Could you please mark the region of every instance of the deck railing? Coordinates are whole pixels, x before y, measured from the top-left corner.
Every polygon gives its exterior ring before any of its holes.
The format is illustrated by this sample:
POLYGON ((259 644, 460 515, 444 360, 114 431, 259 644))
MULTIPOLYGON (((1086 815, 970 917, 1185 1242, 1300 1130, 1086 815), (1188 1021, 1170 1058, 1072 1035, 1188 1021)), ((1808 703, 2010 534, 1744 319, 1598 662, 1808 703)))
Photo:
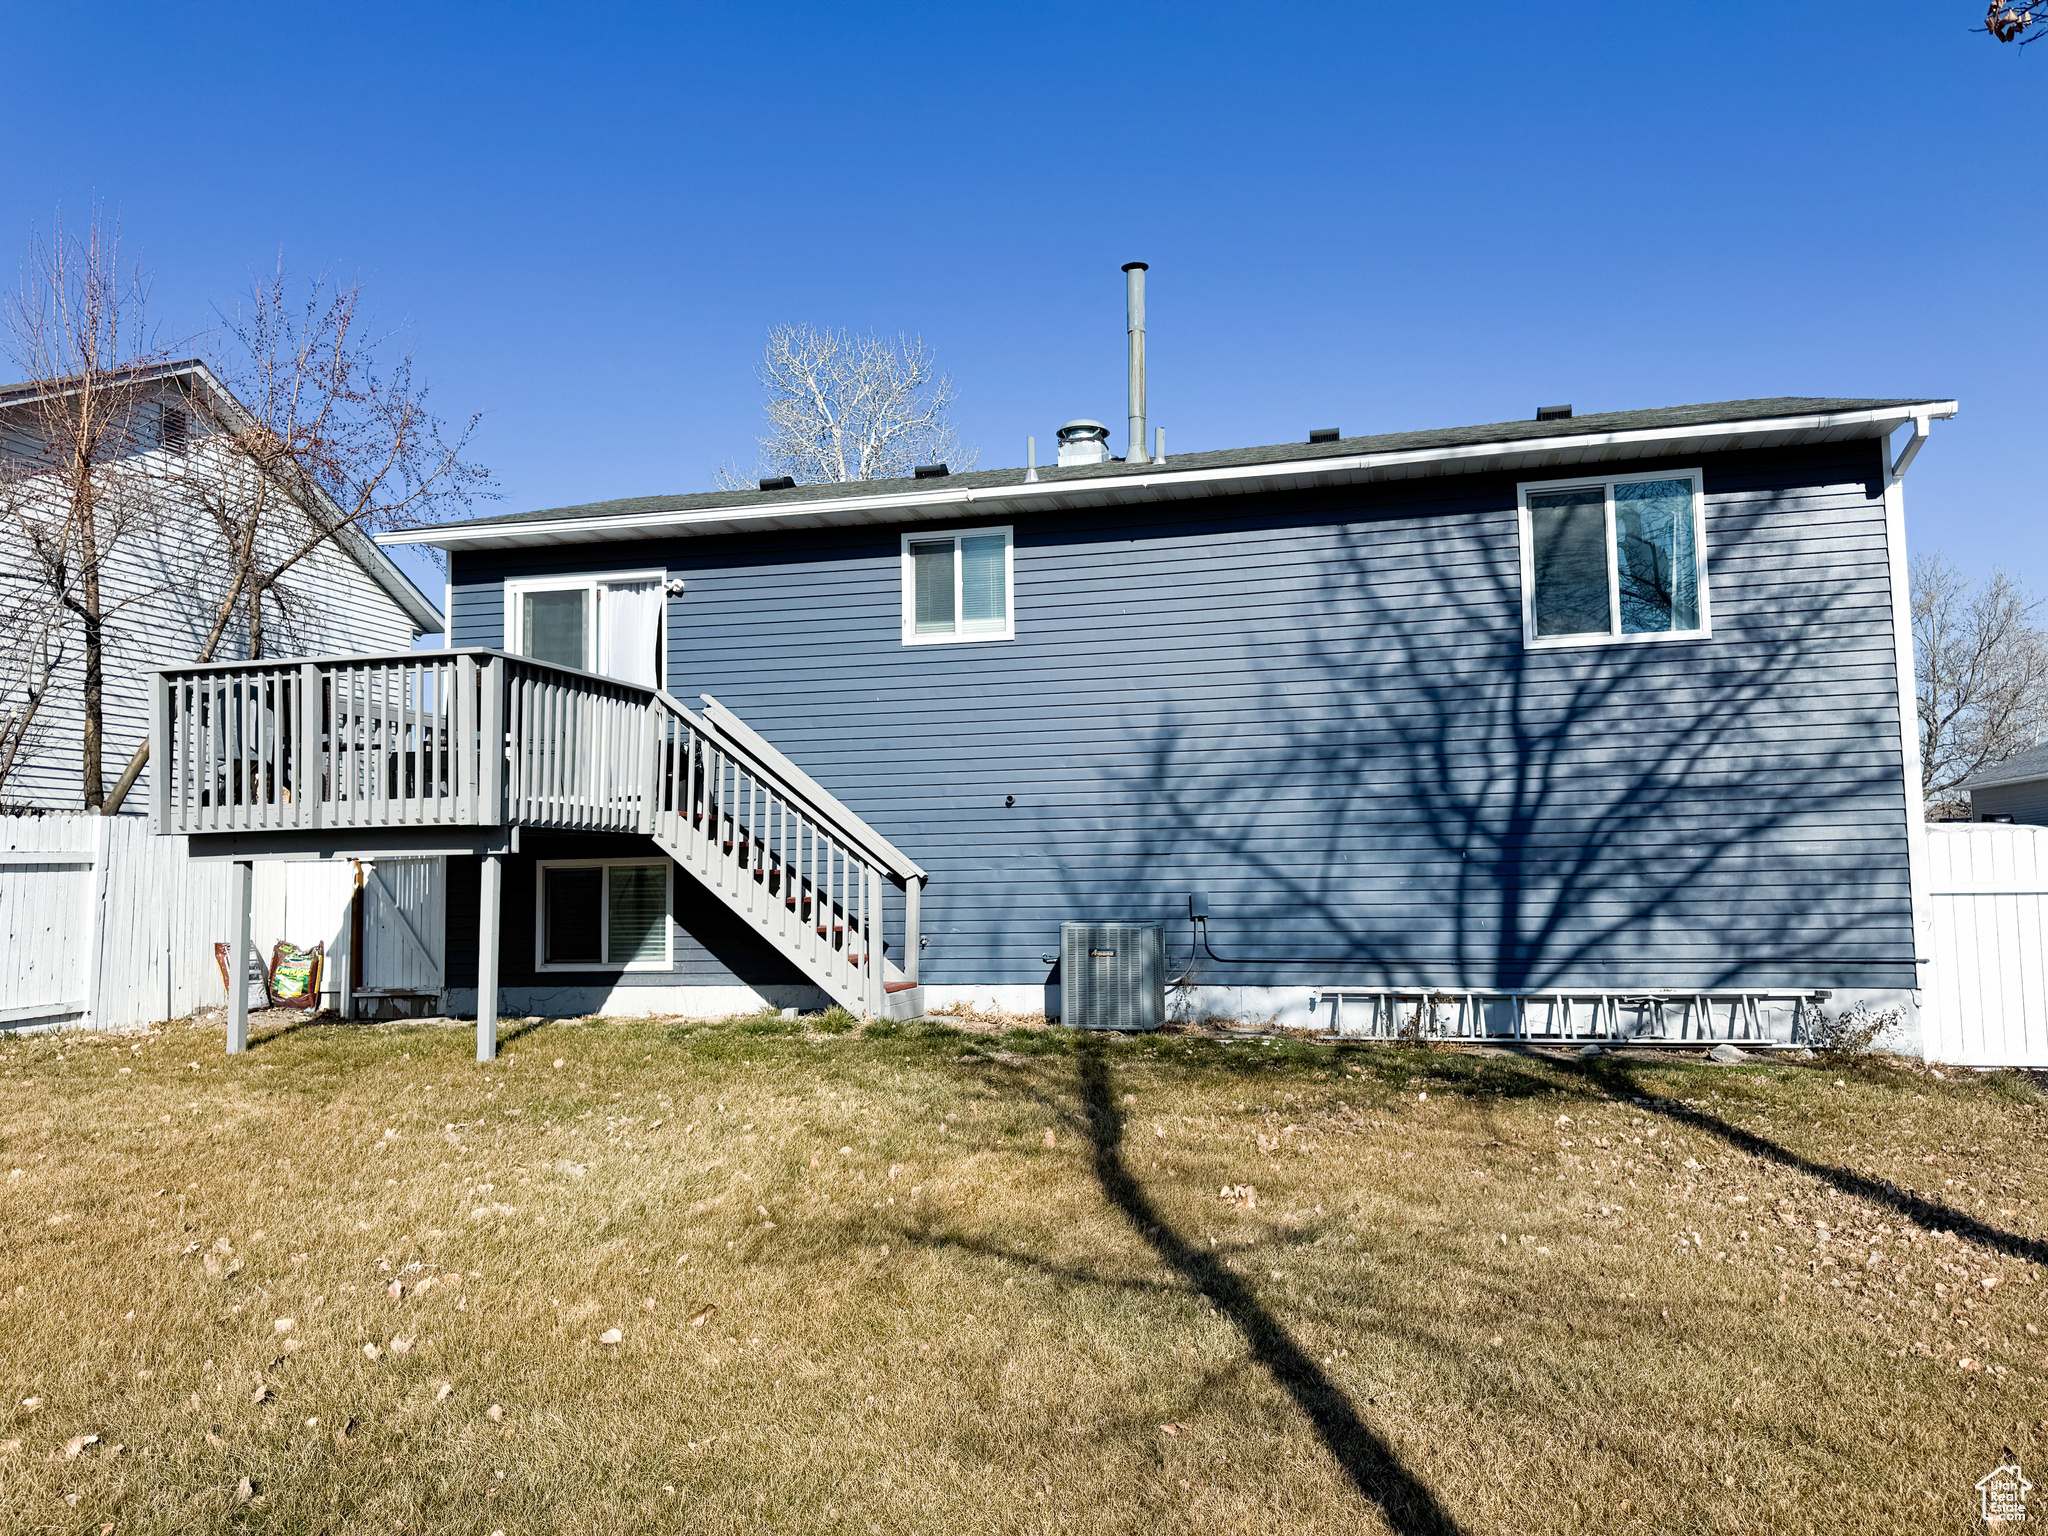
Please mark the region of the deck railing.
POLYGON ((157 673, 152 704, 153 809, 158 832, 188 834, 502 824, 504 753, 485 746, 503 737, 504 658, 492 652, 442 651, 371 656, 219 663, 167 669, 157 673))
POLYGON ((391 828, 512 826, 645 833, 843 1003, 880 1014, 888 989, 917 982, 920 894, 926 873, 712 698, 700 714, 660 691, 489 649, 183 666, 156 674, 152 728, 155 825, 162 833, 371 833, 391 828), (884 886, 904 891, 903 954, 893 973, 883 958, 884 886))

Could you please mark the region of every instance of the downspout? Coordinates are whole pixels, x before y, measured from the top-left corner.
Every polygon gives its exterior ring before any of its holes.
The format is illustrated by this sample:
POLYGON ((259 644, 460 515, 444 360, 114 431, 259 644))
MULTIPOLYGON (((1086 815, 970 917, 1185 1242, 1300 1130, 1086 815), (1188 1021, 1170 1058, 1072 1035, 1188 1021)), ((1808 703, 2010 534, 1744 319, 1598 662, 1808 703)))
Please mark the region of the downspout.
POLYGON ((1933 957, 1932 918, 1927 876, 1928 852, 1912 626, 1912 606, 1903 503, 1903 476, 1930 434, 1930 416, 1923 413, 1912 417, 1913 433, 1894 460, 1890 438, 1879 438, 1883 486, 1887 562, 1891 591, 1909 877, 1909 897, 1914 951, 1916 1004, 1922 1059, 1935 1060, 1933 1031, 1942 1023, 1933 1004, 1930 982, 1933 957))

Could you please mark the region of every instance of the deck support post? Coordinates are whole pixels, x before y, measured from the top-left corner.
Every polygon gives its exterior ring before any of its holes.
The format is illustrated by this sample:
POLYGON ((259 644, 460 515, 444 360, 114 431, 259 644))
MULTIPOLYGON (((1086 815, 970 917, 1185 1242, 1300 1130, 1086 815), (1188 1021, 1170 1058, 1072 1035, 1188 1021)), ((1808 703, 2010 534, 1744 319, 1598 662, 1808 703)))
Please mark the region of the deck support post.
POLYGON ((238 860, 233 863, 231 890, 235 913, 228 981, 229 996, 226 1053, 232 1055, 246 1053, 248 1046, 248 961, 252 940, 252 901, 253 865, 251 861, 238 860))
POLYGON ((480 1063, 494 1060, 497 1053, 497 1033, 499 998, 499 945, 502 884, 502 857, 491 852, 482 858, 478 940, 478 979, 476 1057, 480 1063))

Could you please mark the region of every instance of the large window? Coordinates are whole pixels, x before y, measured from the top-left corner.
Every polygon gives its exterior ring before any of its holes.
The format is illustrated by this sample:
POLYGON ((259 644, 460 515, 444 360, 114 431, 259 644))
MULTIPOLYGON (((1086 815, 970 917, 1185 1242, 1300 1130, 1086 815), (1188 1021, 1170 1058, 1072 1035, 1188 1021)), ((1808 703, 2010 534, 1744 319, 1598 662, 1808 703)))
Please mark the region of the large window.
POLYGON ((509 648, 516 653, 649 686, 663 686, 666 574, 662 570, 587 576, 519 579, 506 583, 505 631, 509 648))
POLYGON ((1525 642, 1534 647, 1632 642, 1705 637, 1710 631, 1700 472, 1678 471, 1594 481, 1524 484, 1520 489, 1522 587, 1525 642))
POLYGON ((905 645, 1004 640, 1014 639, 1012 533, 1008 527, 908 534, 902 539, 902 637, 905 645))
POLYGON ((672 864, 665 860, 583 860, 542 862, 537 866, 537 967, 544 971, 604 969, 665 970, 673 968, 670 921, 672 864))

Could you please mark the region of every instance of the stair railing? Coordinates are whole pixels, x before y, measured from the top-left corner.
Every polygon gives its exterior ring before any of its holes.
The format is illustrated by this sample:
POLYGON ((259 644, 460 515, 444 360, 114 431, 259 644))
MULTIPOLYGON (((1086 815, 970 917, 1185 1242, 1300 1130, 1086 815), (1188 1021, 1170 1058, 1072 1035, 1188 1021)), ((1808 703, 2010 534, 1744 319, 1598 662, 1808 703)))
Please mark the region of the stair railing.
POLYGON ((891 972, 885 958, 883 884, 893 884, 905 892, 902 984, 916 984, 920 896, 926 873, 712 698, 701 716, 663 692, 657 699, 650 777, 657 789, 647 805, 653 821, 647 828, 691 872, 812 971, 842 1000, 878 1016, 883 1012, 891 972))

